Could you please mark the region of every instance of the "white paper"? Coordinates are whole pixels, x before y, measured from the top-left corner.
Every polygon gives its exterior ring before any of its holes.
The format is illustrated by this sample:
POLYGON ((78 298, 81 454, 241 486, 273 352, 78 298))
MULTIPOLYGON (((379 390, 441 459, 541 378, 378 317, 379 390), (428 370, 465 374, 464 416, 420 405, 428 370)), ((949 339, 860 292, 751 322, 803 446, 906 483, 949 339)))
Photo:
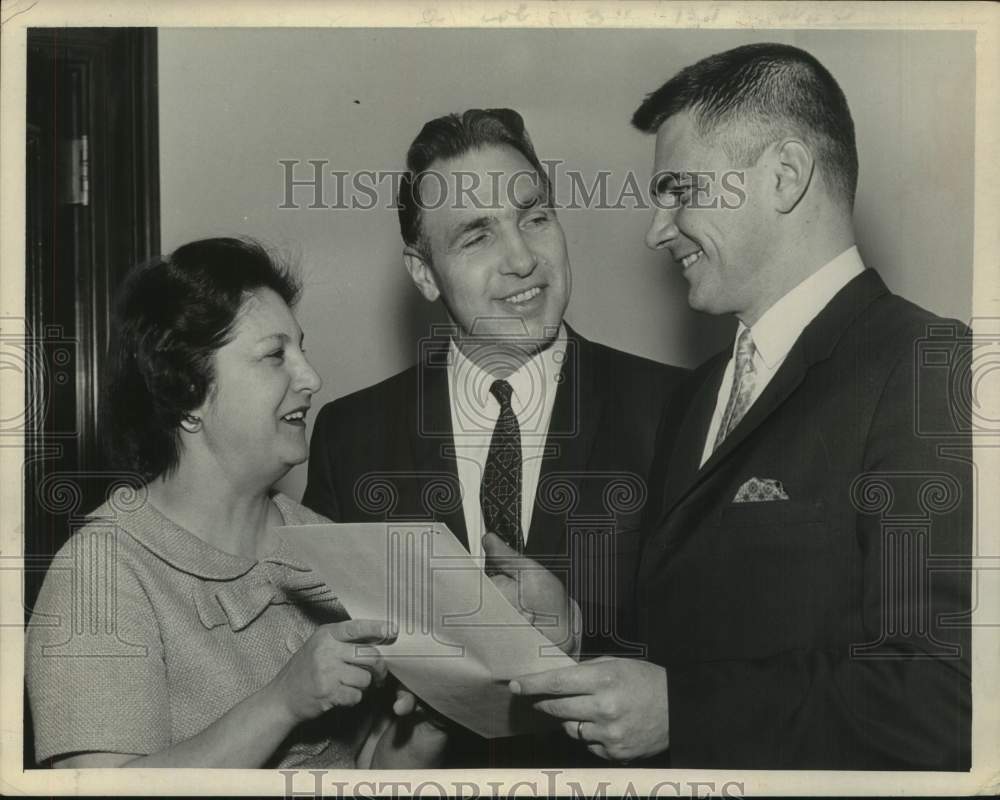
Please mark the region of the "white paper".
POLYGON ((387 619, 399 627, 397 642, 379 648, 393 674, 432 708, 486 738, 509 736, 556 725, 551 717, 534 711, 527 699, 512 696, 507 685, 511 677, 567 666, 574 663, 509 604, 447 527, 440 523, 390 523, 332 524, 280 527, 279 532, 293 552, 318 572, 354 618, 387 619))

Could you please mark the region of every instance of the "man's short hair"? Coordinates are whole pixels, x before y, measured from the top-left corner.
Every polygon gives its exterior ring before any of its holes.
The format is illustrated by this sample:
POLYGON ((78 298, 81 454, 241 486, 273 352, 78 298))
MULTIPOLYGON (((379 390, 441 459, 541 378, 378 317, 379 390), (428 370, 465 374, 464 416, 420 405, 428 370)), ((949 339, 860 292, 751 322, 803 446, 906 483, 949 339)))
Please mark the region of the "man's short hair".
POLYGON ((845 96, 834 78, 812 55, 796 47, 772 42, 742 46, 708 57, 681 70, 656 91, 648 95, 632 117, 632 124, 645 133, 655 133, 665 120, 681 112, 691 112, 699 134, 718 142, 739 167, 754 164, 766 147, 785 135, 799 136, 812 148, 817 164, 832 195, 845 202, 848 209, 852 208, 859 174, 854 127, 845 96))
POLYGON ((471 151, 493 146, 509 146, 524 156, 537 173, 547 192, 551 191, 547 176, 538 159, 520 114, 512 109, 499 108, 495 109, 470 109, 461 114, 450 114, 436 118, 425 124, 409 148, 406 161, 407 171, 400 183, 397 206, 402 238, 406 244, 417 249, 426 261, 430 264, 430 249, 423 236, 420 188, 422 179, 435 163, 462 156, 471 151))
POLYGON ((292 270, 252 239, 214 238, 187 243, 170 254, 131 269, 117 294, 112 321, 112 333, 104 377, 101 432, 108 458, 113 467, 139 473, 146 482, 177 468, 181 453, 179 425, 183 417, 204 403, 215 383, 215 352, 231 340, 237 318, 253 292, 266 288, 275 291, 291 308, 300 294, 300 284, 292 270))

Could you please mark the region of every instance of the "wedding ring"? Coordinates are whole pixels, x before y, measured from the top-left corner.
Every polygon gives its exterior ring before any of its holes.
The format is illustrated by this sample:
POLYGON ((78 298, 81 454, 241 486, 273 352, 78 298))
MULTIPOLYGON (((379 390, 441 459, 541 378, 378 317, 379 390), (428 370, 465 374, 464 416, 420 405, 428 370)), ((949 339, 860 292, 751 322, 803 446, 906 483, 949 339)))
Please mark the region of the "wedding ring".
POLYGON ((584 722, 582 721, 578 721, 577 728, 578 739, 582 741, 583 740, 582 729, 584 722))

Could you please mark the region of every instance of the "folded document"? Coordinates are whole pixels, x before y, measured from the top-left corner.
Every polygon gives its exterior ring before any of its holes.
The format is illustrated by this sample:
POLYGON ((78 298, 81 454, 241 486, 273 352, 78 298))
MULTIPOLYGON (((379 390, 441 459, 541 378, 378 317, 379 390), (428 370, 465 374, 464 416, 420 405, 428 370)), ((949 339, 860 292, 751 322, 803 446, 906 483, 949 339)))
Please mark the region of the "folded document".
POLYGON ((506 684, 511 677, 567 666, 575 663, 513 608, 443 523, 392 523, 332 524, 280 527, 281 537, 326 581, 353 618, 387 619, 399 628, 399 636, 394 644, 379 647, 391 672, 432 708, 486 738, 509 736, 554 725, 552 718, 533 710, 527 700, 511 695, 506 684))

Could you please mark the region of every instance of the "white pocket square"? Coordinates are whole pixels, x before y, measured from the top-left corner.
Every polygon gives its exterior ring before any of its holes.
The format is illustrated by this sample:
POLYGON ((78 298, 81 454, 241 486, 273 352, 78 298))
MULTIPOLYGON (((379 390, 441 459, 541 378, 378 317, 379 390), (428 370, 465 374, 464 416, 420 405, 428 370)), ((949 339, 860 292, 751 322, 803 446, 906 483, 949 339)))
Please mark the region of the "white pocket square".
POLYGON ((740 486, 733 499, 733 503, 747 503, 786 500, 790 499, 779 480, 768 478, 751 477, 740 486))

